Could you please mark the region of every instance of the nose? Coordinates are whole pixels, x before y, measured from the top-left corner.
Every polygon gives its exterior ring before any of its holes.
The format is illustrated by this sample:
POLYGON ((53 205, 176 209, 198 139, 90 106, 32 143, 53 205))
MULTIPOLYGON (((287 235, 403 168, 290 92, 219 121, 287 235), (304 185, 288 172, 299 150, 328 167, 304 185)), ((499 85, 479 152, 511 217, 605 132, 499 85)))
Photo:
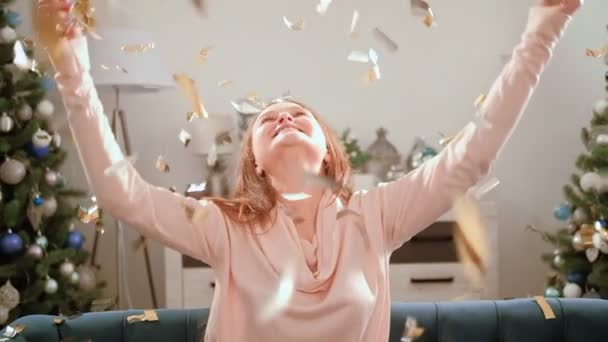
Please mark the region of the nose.
POLYGON ((285 111, 286 112, 281 112, 278 117, 278 123, 281 124, 287 122, 293 122, 294 120, 293 116, 289 112, 285 111))

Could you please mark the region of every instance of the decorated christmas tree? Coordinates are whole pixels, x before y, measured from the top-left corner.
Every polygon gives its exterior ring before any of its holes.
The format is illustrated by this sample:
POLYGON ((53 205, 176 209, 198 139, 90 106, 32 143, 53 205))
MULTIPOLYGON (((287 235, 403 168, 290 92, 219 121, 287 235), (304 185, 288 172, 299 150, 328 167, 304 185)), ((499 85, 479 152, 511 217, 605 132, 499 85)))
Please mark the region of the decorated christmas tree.
MULTIPOLYGON (((564 222, 565 227, 554 233, 540 232, 535 227, 530 228, 541 233, 544 239, 554 245, 554 251, 543 255, 543 260, 552 268, 545 290, 545 297, 569 297, 608 298, 608 96, 600 100, 594 106, 590 127, 582 128, 581 137, 587 152, 580 155, 576 162, 576 166, 581 172, 571 176, 571 184, 564 186, 564 194, 567 202, 557 206, 553 213, 556 219, 564 222)), ((608 85, 608 71, 604 77, 608 85)))
POLYGON ((344 146, 346 154, 348 155, 352 168, 357 171, 360 171, 364 164, 370 160, 371 156, 362 150, 357 139, 352 135, 350 129, 346 129, 341 136, 341 141, 344 146))
POLYGON ((53 78, 47 75, 33 58, 33 43, 18 36, 15 30, 22 20, 19 14, 6 8, 13 1, 1 0, 0 5, 0 325, 27 314, 60 314, 69 315, 88 310, 93 300, 99 297, 99 288, 95 278, 94 268, 86 264, 89 256, 82 248, 84 239, 82 233, 74 228, 74 223, 80 216, 75 202, 86 193, 79 190, 68 188, 58 170, 66 158, 66 152, 61 147, 61 137, 53 125, 54 106, 45 96, 54 86, 53 78))

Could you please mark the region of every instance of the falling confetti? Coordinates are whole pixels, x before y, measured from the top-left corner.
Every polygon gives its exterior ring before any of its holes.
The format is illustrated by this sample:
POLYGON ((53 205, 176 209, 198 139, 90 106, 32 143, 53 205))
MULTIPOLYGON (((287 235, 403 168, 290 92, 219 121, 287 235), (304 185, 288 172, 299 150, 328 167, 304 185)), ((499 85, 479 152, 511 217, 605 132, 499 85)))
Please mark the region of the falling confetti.
POLYGON ((370 60, 367 52, 359 50, 355 50, 357 51, 352 51, 347 58, 348 61, 363 63, 369 63, 370 60))
POLYGON ((217 83, 218 88, 219 87, 224 87, 232 84, 233 82, 229 80, 222 80, 217 83))
POLYGON ((204 47, 206 48, 202 48, 199 52, 199 63, 201 64, 205 63, 208 57, 210 50, 211 52, 212 47, 204 47))
POLYGON ((305 21, 302 19, 297 20, 299 21, 294 22, 290 21, 285 15, 283 18, 284 25, 285 24, 290 30, 295 31, 299 31, 303 30, 305 25, 305 21))
POLYGON ((484 94, 480 94, 476 99, 474 102, 474 107, 478 108, 479 107, 482 105, 486 98, 486 95, 484 94))
POLYGON ((195 112, 198 116, 202 115, 206 118, 208 118, 208 113, 203 104, 199 96, 194 80, 188 76, 184 74, 174 74, 173 77, 175 81, 183 92, 192 105, 194 114, 195 112))
POLYGON ((31 69, 32 67, 32 62, 26 54, 22 43, 20 40, 17 40, 13 46, 14 54, 13 64, 14 64, 18 67, 23 70, 31 69))
POLYGON ((170 168, 168 164, 162 155, 159 155, 157 158, 155 165, 156 169, 163 173, 166 173, 170 172, 170 168))
POLYGON ((115 68, 120 71, 124 73, 128 73, 128 71, 123 67, 119 65, 115 65, 115 68))
POLYGON ((368 54, 370 62, 374 65, 378 65, 379 57, 379 56, 376 50, 372 48, 370 48, 368 54))
POLYGON ((298 201, 310 198, 312 196, 306 193, 302 192, 300 193, 286 193, 282 194, 282 197, 289 201, 298 201))
POLYGON ((472 189, 473 191, 473 196, 478 200, 479 200, 484 196, 495 188, 500 184, 500 182, 496 177, 492 177, 484 181, 472 189))
POLYGON ((129 44, 125 44, 121 46, 121 50, 127 53, 131 53, 133 54, 137 53, 141 54, 147 52, 155 47, 155 45, 152 41, 151 43, 129 44))
POLYGON ((403 335, 400 340, 402 342, 412 342, 417 338, 423 335, 424 331, 424 328, 419 326, 416 319, 412 317, 408 316, 406 319, 404 326, 404 330, 403 335))
POLYGON ((394 53, 398 51, 398 46, 394 40, 393 40, 385 33, 378 27, 375 27, 373 31, 373 36, 382 43, 389 52, 394 53))
POLYGON ((410 0, 412 14, 416 16, 423 17, 423 23, 428 27, 432 27, 436 26, 434 19, 434 15, 432 10, 430 6, 427 1, 421 0, 410 0))
POLYGON ((537 304, 538 304, 542 311, 545 319, 547 320, 556 318, 554 311, 543 296, 535 296, 534 299, 537 304))
POLYGON ((104 64, 101 64, 100 67, 104 70, 108 71, 112 68, 104 64))
POLYGON ((454 201, 453 208, 457 224, 454 234, 454 240, 459 257, 465 267, 474 267, 469 271, 469 276, 475 281, 480 281, 480 275, 485 274, 487 267, 487 263, 489 251, 478 203, 475 199, 470 196, 464 195, 459 197, 454 201))
POLYGON ((96 222, 100 217, 100 210, 97 203, 95 195, 85 201, 79 205, 79 209, 78 214, 79 214, 79 218, 83 223, 87 224, 92 222, 96 222))
POLYGON ((322 15, 326 14, 327 11, 330 4, 331 4, 332 0, 319 0, 319 5, 318 3, 316 9, 317 13, 318 13, 322 15))
POLYGON ((146 322, 144 321, 150 322, 155 321, 159 321, 159 319, 155 311, 153 310, 144 310, 144 313, 139 315, 130 315, 126 318, 128 323, 139 322, 146 322))
POLYGON ((350 29, 350 33, 351 37, 356 38, 357 36, 356 29, 359 19, 359 11, 355 9, 353 12, 350 29))
POLYGON ((265 304, 263 306, 257 318, 262 322, 266 322, 271 320, 281 313, 288 305, 294 291, 296 273, 295 270, 296 267, 295 258, 291 258, 294 260, 288 260, 285 267, 282 272, 282 274, 277 291, 275 291, 272 299, 265 304))
POLYGON ((363 80, 365 84, 370 84, 380 79, 381 75, 380 74, 380 70, 378 65, 376 65, 372 67, 363 75, 363 80))
POLYGON ((216 144, 212 144, 208 152, 207 161, 208 166, 210 167, 214 167, 217 161, 217 153, 218 153, 216 144))
POLYGON ((136 155, 132 155, 125 158, 113 164, 109 167, 104 170, 104 175, 106 176, 110 176, 114 175, 121 170, 129 165, 134 165, 137 158, 136 155))
POLYGON ((585 52, 586 56, 594 58, 600 58, 604 56, 604 55, 608 55, 608 46, 606 46, 598 50, 586 49, 585 52))
POLYGON ((179 139, 185 147, 188 147, 192 139, 192 138, 191 134, 186 131, 187 130, 182 129, 179 134, 179 139))

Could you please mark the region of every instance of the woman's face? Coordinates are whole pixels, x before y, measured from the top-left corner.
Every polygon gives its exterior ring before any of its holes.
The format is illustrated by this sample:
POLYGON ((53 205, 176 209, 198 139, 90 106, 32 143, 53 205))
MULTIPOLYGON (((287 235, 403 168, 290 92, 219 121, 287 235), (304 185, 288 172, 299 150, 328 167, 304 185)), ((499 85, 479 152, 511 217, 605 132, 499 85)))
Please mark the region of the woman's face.
POLYGON ((319 167, 327 153, 327 145, 324 131, 312 113, 307 109, 295 103, 289 102, 280 102, 267 107, 257 118, 252 127, 252 146, 256 164, 266 171, 273 170, 273 166, 289 153, 295 153, 311 167, 319 167))

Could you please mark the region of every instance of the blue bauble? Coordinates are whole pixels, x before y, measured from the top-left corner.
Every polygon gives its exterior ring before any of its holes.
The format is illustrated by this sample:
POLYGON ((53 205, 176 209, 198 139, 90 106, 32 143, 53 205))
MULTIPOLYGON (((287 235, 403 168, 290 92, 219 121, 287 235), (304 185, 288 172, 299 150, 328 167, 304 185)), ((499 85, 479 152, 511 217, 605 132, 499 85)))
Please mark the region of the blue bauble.
POLYGON ((602 228, 608 228, 608 221, 603 219, 600 219, 596 221, 596 227, 598 227, 598 225, 602 228))
POLYGON ((545 297, 551 298, 555 298, 560 296, 560 292, 557 288, 553 287, 547 287, 545 290, 545 297))
POLYGON ((18 26, 22 23, 23 20, 21 16, 16 12, 10 10, 5 13, 5 19, 8 25, 14 28, 18 26))
POLYGON ((424 147, 422 151, 421 150, 423 158, 426 157, 434 157, 436 154, 437 156, 437 151, 434 149, 430 147, 424 147))
POLYGON ((47 92, 51 90, 55 87, 55 83, 53 79, 46 76, 42 76, 39 80, 39 83, 43 91, 47 92))
POLYGON ((37 158, 43 158, 49 155, 50 151, 50 146, 42 147, 37 147, 32 144, 33 143, 28 143, 27 145, 27 149, 29 153, 33 156, 37 158))
POLYGON ((585 288, 586 276, 586 274, 582 272, 578 272, 574 271, 573 272, 569 272, 566 276, 567 282, 574 283, 578 285, 582 288, 585 288))
POLYGON ((74 230, 69 232, 68 237, 66 243, 66 247, 76 249, 78 250, 81 249, 84 242, 84 236, 78 231, 74 230))
POLYGON ((20 252, 23 248, 23 240, 19 235, 10 231, 0 236, 0 251, 3 255, 12 256, 20 252))
POLYGON ((35 206, 39 206, 43 204, 44 202, 43 198, 41 196, 37 195, 36 195, 33 200, 33 202, 35 206))
POLYGON ((553 212, 554 216, 557 220, 564 221, 568 220, 570 217, 572 213, 572 209, 570 205, 565 203, 563 203, 556 207, 553 212))

